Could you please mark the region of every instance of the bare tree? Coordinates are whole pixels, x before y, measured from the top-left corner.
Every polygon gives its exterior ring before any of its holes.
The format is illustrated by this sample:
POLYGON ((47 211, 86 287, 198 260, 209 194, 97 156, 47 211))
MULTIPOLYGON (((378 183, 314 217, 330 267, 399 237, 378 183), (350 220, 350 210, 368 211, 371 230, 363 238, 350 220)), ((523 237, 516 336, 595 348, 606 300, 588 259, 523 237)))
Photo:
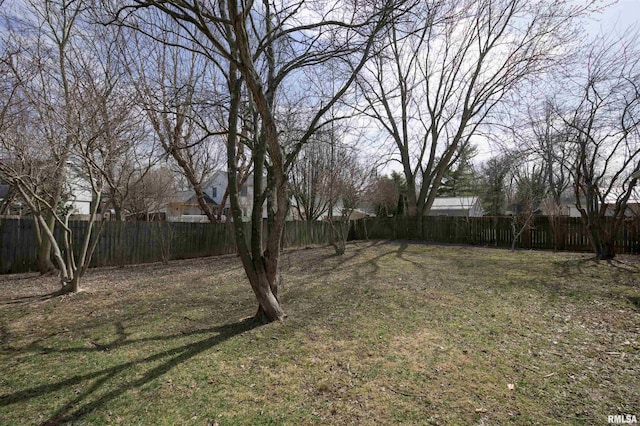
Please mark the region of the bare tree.
POLYGON ((0 135, 4 158, 0 165, 0 176, 13 186, 27 205, 34 220, 39 249, 38 254, 41 269, 56 267, 60 273, 62 293, 79 291, 81 279, 90 264, 101 226, 95 224, 106 184, 113 176, 113 166, 130 153, 141 132, 138 120, 132 116, 130 94, 113 57, 118 38, 111 30, 93 24, 88 13, 88 4, 82 1, 49 0, 44 2, 15 3, 6 16, 7 36, 4 43, 16 52, 5 64, 8 68, 15 95, 8 104, 14 118, 8 126, 4 126, 0 135), (80 246, 76 246, 69 220, 72 208, 69 203, 77 192, 85 192, 91 205, 80 246))
POLYGON ((126 211, 134 218, 144 220, 150 220, 151 214, 156 214, 166 207, 175 199, 176 189, 174 174, 167 167, 156 167, 145 171, 144 175, 138 177, 130 189, 130 196, 124 206, 126 211))
POLYGON ((335 167, 331 170, 329 192, 329 206, 327 218, 329 225, 329 242, 334 248, 337 255, 344 254, 353 212, 360 206, 371 186, 376 167, 363 164, 355 151, 346 151, 340 155, 339 160, 335 161, 335 167))
POLYGON ((42 212, 42 218, 35 221, 38 247, 37 258, 40 271, 46 273, 55 269, 51 256, 53 242, 51 238, 57 221, 54 215, 63 202, 66 170, 72 147, 76 141, 78 122, 74 114, 78 100, 75 83, 71 71, 72 62, 69 57, 72 38, 77 29, 78 18, 85 5, 83 1, 68 2, 64 0, 46 0, 15 3, 5 10, 4 20, 7 29, 3 43, 8 49, 17 52, 8 63, 10 79, 19 92, 22 107, 19 133, 5 134, 3 141, 5 152, 13 158, 13 165, 20 163, 19 167, 11 170, 20 171, 18 175, 7 174, 7 180, 19 189, 16 179, 22 179, 26 171, 32 172, 29 187, 34 188, 32 212, 42 212), (46 170, 46 175, 40 172, 46 170))
POLYGON ((534 222, 535 217, 540 214, 540 207, 548 192, 548 188, 545 184, 545 173, 544 168, 534 164, 530 164, 526 163, 518 165, 511 171, 510 202, 512 220, 511 224, 512 232, 512 238, 511 251, 515 250, 517 241, 524 235, 535 227, 534 222))
POLYGON ((540 167, 540 176, 546 189, 546 197, 540 202, 542 209, 548 218, 553 236, 554 249, 561 249, 564 227, 560 224, 561 216, 568 214, 568 210, 564 202, 568 197, 567 193, 571 185, 571 176, 565 166, 572 155, 571 145, 568 141, 569 132, 555 112, 553 100, 549 99, 528 109, 528 119, 525 126, 517 129, 513 135, 515 140, 520 141, 523 147, 530 151, 526 154, 540 167))
MULTIPOLYGON (((138 18, 149 7, 167 14, 190 33, 179 45, 207 57, 208 62, 224 73, 229 94, 228 113, 227 159, 229 191, 236 240, 241 260, 259 305, 257 317, 265 321, 282 320, 285 316, 278 296, 280 245, 289 205, 288 173, 302 148, 325 123, 324 116, 347 90, 370 55, 375 44, 375 35, 382 29, 390 14, 403 11, 399 3, 365 4, 340 3, 332 6, 301 2, 273 4, 266 1, 243 3, 232 0, 218 2, 202 1, 133 1, 118 12, 120 17, 138 18), (344 69, 347 64, 352 65, 335 85, 336 89, 329 97, 321 100, 309 93, 301 94, 314 112, 298 142, 292 146, 285 146, 280 139, 277 101, 285 87, 294 88, 306 84, 304 69, 330 63, 335 67, 344 69), (236 155, 241 123, 240 113, 243 99, 254 104, 259 121, 257 136, 248 143, 253 163, 254 196, 250 243, 246 244, 240 215, 236 155), (268 214, 266 245, 262 244, 262 207, 266 201, 268 214)), ((294 89, 286 95, 295 96, 294 89)))
POLYGON ((372 177, 373 182, 365 195, 367 202, 373 206, 375 211, 375 214, 380 217, 387 217, 397 213, 398 202, 401 196, 401 189, 396 180, 394 180, 392 176, 376 176, 372 177))
MULTIPOLYGON (((294 203, 292 207, 296 212, 298 217, 304 220, 317 220, 328 215, 330 208, 335 206, 341 195, 340 186, 344 176, 353 164, 354 148, 337 135, 347 135, 346 123, 335 123, 325 129, 318 131, 302 149, 296 162, 292 165, 290 175, 290 186, 294 203)), ((294 131, 285 136, 295 140, 299 133, 294 131)))
POLYGON ((568 142, 572 155, 565 165, 572 178, 577 207, 580 212, 583 223, 588 232, 595 255, 600 259, 612 259, 615 255, 615 238, 627 208, 627 203, 637 183, 640 166, 640 53, 638 47, 639 33, 629 31, 622 40, 597 39, 586 53, 583 67, 573 69, 567 80, 567 99, 556 99, 556 111, 568 130, 568 142))
MULTIPOLYGON (((132 190, 159 159, 153 155, 154 147, 135 92, 124 69, 121 45, 125 44, 126 37, 121 28, 91 24, 90 31, 85 31, 77 37, 82 38, 81 53, 76 55, 74 69, 84 102, 78 113, 85 132, 98 130, 95 139, 84 137, 92 142, 85 146, 85 153, 104 180, 106 204, 112 208, 118 221, 123 221, 126 214, 125 208, 132 194, 132 190)), ((99 17, 90 15, 86 18, 97 22, 99 17)))
POLYGON ((487 121, 522 82, 532 77, 547 72, 564 58, 573 33, 572 21, 589 7, 591 2, 579 5, 565 1, 487 0, 444 0, 436 2, 424 2, 412 9, 410 13, 389 28, 385 45, 381 53, 375 56, 358 81, 362 97, 368 106, 362 111, 375 120, 394 145, 407 182, 409 210, 411 216, 427 214, 432 205, 445 173, 455 161, 460 147, 466 145, 474 135, 478 135, 487 121))
POLYGON ((146 26, 146 37, 134 30, 127 31, 129 43, 123 45, 127 61, 126 68, 137 91, 140 103, 156 136, 165 157, 171 159, 194 191, 201 210, 212 223, 219 218, 206 201, 205 184, 212 175, 221 168, 226 130, 221 124, 224 120, 224 103, 228 97, 217 87, 223 78, 217 75, 213 66, 207 62, 207 58, 194 51, 198 42, 184 40, 189 34, 169 17, 159 11, 148 11, 146 18, 158 25, 146 26))

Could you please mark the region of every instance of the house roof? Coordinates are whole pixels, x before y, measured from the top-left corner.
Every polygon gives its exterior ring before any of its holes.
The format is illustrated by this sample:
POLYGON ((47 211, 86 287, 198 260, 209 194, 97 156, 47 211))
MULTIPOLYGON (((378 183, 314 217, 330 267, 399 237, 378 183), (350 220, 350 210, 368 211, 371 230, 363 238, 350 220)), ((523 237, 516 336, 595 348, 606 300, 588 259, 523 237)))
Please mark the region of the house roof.
MULTIPOLYGON (((623 188, 613 188, 604 201, 609 204, 615 204, 618 199, 623 193, 623 188)), ((637 187, 632 190, 631 195, 626 204, 640 204, 640 191, 637 187)))
MULTIPOLYGON (((190 204, 197 204, 197 197, 193 190, 188 190, 184 191, 177 191, 175 201, 179 203, 190 204)), ((204 198, 206 203, 212 205, 218 205, 215 201, 204 192, 204 198)))
POLYGON ((457 197, 437 197, 435 198, 432 206, 432 210, 450 210, 471 209, 478 201, 478 196, 459 196, 457 197))

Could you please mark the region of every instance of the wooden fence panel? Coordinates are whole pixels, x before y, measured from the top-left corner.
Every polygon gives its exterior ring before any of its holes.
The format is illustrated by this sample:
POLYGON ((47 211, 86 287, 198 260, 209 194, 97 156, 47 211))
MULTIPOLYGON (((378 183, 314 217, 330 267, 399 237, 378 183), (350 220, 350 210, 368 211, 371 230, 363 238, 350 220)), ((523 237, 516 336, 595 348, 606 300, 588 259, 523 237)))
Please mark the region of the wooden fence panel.
MULTIPOLYGON (((230 224, 151 222, 106 222, 94 224, 96 231, 102 227, 91 266, 120 266, 129 264, 236 253, 234 232, 230 224)), ((500 247, 510 247, 513 238, 512 221, 511 217, 483 217, 475 218, 426 216, 414 218, 405 217, 393 218, 364 218, 344 227, 351 239, 367 240, 392 239, 419 240, 443 243, 476 244, 500 247)), ((516 244, 519 248, 553 249, 576 251, 591 251, 588 235, 580 218, 559 217, 553 225, 547 217, 535 218, 531 228, 527 230, 516 244)), ((36 252, 35 227, 32 219, 0 219, 0 273, 12 273, 36 270, 36 252)), ((300 222, 286 222, 282 243, 282 247, 300 247, 328 243, 329 228, 326 222, 300 222)), ((625 219, 616 236, 616 253, 640 253, 640 219, 625 219)), ((75 221, 70 223, 75 249, 79 250, 88 222, 75 221)), ((247 243, 250 238, 250 223, 245 223, 244 233, 247 243)), ((58 228, 55 235, 59 240, 63 235, 58 228)))
MULTIPOLYGON (((233 228, 228 224, 160 222, 106 222, 94 224, 96 233, 94 237, 99 239, 90 266, 123 266, 129 264, 156 262, 166 260, 210 256, 235 253, 237 251, 233 228)), ((0 273, 14 273, 37 270, 35 232, 33 219, 0 219, 0 273)), ((317 222, 287 222, 282 243, 283 247, 300 247, 328 243, 328 223, 317 222)), ((72 221, 70 225, 75 251, 78 256, 88 222, 72 221)), ((248 244, 250 238, 250 223, 244 223, 244 234, 248 244)), ((62 242, 63 233, 58 228, 55 234, 58 241, 62 242)), ((348 224, 344 224, 344 232, 349 233, 348 224)), ((393 226, 393 220, 387 224, 393 226)))
MULTIPOLYGON (((475 218, 426 216, 419 218, 398 217, 394 218, 365 218, 357 220, 353 227, 353 238, 362 240, 393 239, 421 240, 442 243, 477 244, 501 247, 510 247, 513 239, 513 219, 509 217, 481 217, 475 218)), ((553 249, 586 252, 591 251, 589 237, 580 218, 558 217, 553 225, 548 217, 537 217, 516 242, 516 247, 531 249, 553 249)), ((627 218, 618 230, 615 241, 615 253, 629 253, 634 254, 640 252, 640 218, 627 218)))
POLYGON ((21 272, 27 270, 36 269, 36 242, 34 228, 34 224, 32 219, 14 219, 12 220, 0 220, 0 271, 7 273, 21 272))

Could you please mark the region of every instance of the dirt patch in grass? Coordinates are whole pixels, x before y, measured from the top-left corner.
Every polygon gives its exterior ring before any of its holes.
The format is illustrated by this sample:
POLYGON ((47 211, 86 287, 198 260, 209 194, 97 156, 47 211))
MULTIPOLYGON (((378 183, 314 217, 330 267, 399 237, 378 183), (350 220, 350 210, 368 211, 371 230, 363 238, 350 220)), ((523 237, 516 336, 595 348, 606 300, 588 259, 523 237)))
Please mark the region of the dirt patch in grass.
POLYGON ((622 257, 611 263, 593 261, 587 255, 389 242, 350 243, 344 256, 334 256, 329 248, 285 251, 282 264, 284 283, 282 301, 289 317, 284 323, 258 327, 246 318, 255 312, 255 302, 237 257, 233 256, 91 270, 83 283, 85 291, 75 296, 42 298, 57 289, 56 278, 17 274, 0 278, 0 424, 281 424, 606 424, 608 414, 640 414, 640 340, 640 266, 637 257, 622 257))

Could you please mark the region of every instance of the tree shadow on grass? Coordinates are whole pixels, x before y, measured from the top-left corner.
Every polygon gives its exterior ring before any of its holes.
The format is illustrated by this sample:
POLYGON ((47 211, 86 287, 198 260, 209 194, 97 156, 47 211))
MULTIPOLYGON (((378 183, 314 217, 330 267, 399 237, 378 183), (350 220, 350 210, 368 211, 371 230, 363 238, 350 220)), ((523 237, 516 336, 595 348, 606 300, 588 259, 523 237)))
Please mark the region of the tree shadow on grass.
POLYGON ((598 265, 606 265, 612 268, 613 277, 617 280, 620 280, 625 274, 630 276, 640 273, 640 268, 637 264, 630 263, 615 259, 603 260, 599 260, 594 256, 586 258, 583 259, 554 262, 559 271, 559 276, 566 277, 573 277, 585 273, 585 268, 590 267, 598 267, 598 265))
POLYGON ((404 240, 397 241, 400 245, 396 253, 396 257, 401 260, 412 264, 417 267, 422 269, 425 265, 410 259, 405 255, 405 253, 409 245, 410 244, 415 245, 420 244, 427 245, 426 243, 412 242, 414 241, 409 242, 404 240))
POLYGON ((634 264, 615 259, 611 259, 606 261, 609 265, 620 270, 622 272, 630 273, 632 274, 636 274, 640 273, 640 267, 636 264, 634 264))
POLYGON ((55 412, 50 418, 43 422, 41 426, 46 426, 58 425, 78 420, 87 414, 105 405, 112 400, 132 389, 138 388, 163 375, 175 367, 227 340, 261 325, 252 318, 242 321, 167 337, 133 340, 129 342, 121 340, 115 347, 150 340, 167 340, 192 334, 209 333, 218 333, 204 339, 142 358, 127 362, 97 371, 75 376, 55 383, 51 383, 29 388, 10 394, 0 396, 0 407, 10 406, 15 403, 35 398, 70 387, 94 380, 96 381, 55 412), (128 369, 163 360, 161 364, 148 370, 142 377, 126 381, 90 402, 89 397, 111 381, 116 382, 120 374, 128 369))
MULTIPOLYGON (((61 353, 79 353, 102 352, 112 351, 125 346, 150 342, 158 342, 187 337, 202 334, 209 334, 216 331, 220 328, 226 326, 198 329, 187 331, 183 331, 175 334, 146 337, 134 339, 129 339, 122 322, 119 321, 114 324, 115 328, 116 337, 113 341, 106 343, 102 343, 92 340, 90 341, 91 347, 73 347, 60 349, 48 346, 43 346, 37 343, 46 339, 44 338, 21 349, 26 352, 37 352, 42 354, 61 353)), ((236 324, 244 324, 244 321, 236 324)))
POLYGON ((4 305, 8 305, 27 304, 34 302, 39 302, 49 300, 61 296, 69 294, 61 290, 57 290, 50 293, 34 295, 18 297, 7 299, 4 300, 0 299, 0 306, 4 305))

